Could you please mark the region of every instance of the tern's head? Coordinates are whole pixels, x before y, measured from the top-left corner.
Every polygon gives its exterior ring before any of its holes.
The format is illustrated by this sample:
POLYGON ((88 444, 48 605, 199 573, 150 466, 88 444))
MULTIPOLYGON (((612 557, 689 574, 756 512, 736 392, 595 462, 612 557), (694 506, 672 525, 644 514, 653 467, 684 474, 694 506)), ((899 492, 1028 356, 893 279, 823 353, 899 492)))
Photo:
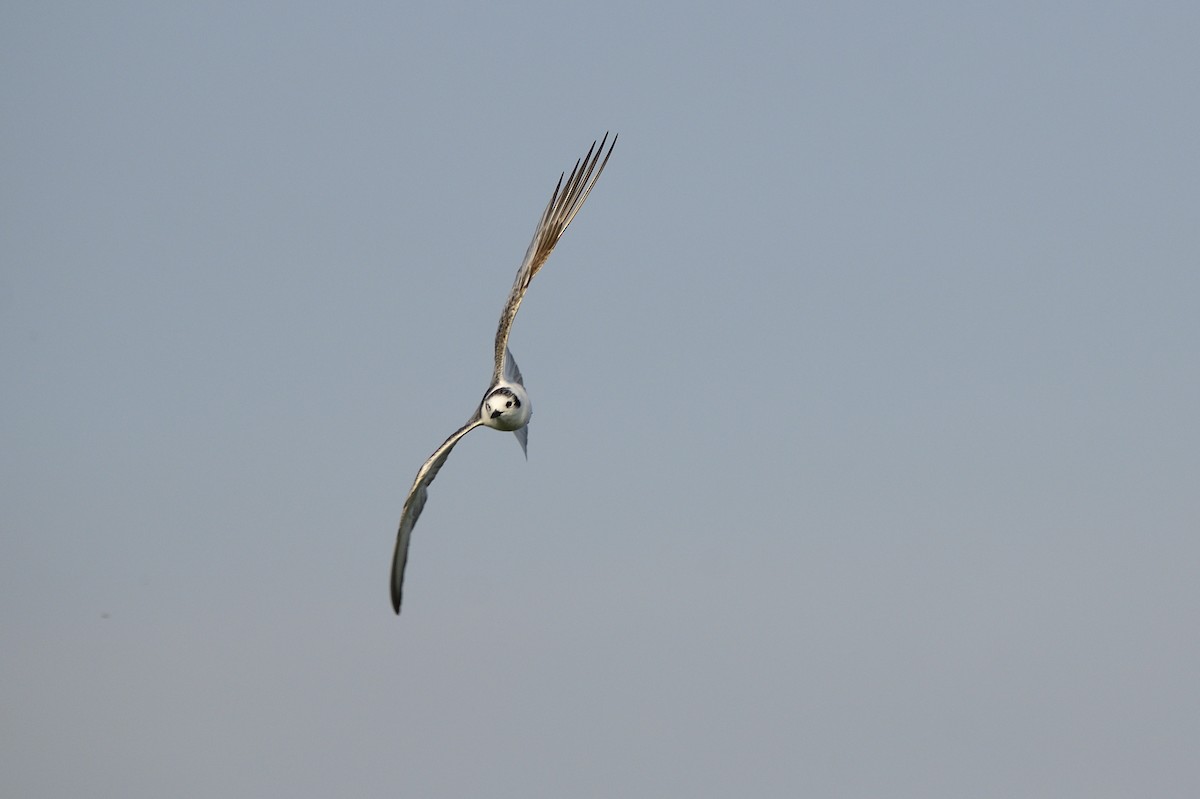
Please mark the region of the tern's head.
POLYGON ((491 390, 484 399, 481 410, 482 421, 488 426, 499 430, 514 431, 526 425, 530 417, 531 409, 528 397, 523 388, 517 385, 502 385, 491 390))

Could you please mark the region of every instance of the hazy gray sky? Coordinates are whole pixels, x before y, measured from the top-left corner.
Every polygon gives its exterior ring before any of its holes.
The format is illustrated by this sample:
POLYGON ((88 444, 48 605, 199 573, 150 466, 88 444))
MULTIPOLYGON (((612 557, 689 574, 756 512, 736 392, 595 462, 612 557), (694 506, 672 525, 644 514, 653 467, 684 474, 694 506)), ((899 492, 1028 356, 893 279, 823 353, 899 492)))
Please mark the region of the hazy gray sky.
POLYGON ((20 3, 0 10, 0 526, 0 795, 16 797, 1075 797, 1200 796, 1200 102, 1200 11, 1194 3, 654 4, 20 3), (401 502, 420 463, 472 410, 490 376, 491 339, 505 294, 554 181, 607 129, 621 132, 610 166, 524 303, 511 337, 536 408, 527 463, 512 435, 478 431, 462 442, 440 475, 413 540, 402 618, 391 614, 387 577, 401 502))

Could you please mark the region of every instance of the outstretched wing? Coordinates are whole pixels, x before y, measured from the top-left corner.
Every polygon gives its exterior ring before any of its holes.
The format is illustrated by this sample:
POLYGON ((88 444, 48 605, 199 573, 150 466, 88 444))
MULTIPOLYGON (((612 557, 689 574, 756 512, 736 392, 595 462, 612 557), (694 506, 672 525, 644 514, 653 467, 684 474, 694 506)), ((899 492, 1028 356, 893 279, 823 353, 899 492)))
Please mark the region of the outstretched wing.
POLYGON ((501 315, 495 341, 493 384, 503 378, 505 353, 511 326, 530 282, 543 265, 567 227, 580 209, 605 167, 617 140, 616 134, 606 154, 604 150, 608 133, 597 146, 595 141, 585 157, 578 161, 564 184, 562 176, 538 224, 501 315))
POLYGON ((395 612, 399 615, 401 600, 404 574, 411 533, 425 505, 429 486, 446 460, 453 447, 471 430, 483 424, 478 411, 470 421, 446 439, 421 467, 405 502, 400 520, 391 576, 391 598, 395 612))

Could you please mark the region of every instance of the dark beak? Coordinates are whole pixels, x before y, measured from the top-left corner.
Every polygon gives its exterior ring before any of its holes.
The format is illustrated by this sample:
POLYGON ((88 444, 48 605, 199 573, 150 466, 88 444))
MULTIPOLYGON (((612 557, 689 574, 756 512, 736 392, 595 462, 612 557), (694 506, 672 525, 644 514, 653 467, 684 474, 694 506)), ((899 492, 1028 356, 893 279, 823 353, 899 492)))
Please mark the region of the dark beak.
POLYGON ((502 411, 498 410, 493 410, 490 415, 490 418, 494 419, 497 418, 502 415, 502 411))

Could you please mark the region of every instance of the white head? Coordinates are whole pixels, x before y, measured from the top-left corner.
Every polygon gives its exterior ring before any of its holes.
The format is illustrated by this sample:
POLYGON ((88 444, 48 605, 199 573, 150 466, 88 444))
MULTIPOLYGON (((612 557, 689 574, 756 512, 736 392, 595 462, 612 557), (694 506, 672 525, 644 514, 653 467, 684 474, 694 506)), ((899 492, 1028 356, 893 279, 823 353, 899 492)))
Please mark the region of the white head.
POLYGON ((501 384, 488 392, 483 401, 480 414, 484 425, 503 431, 515 431, 526 425, 531 417, 531 405, 523 387, 517 384, 501 384))

